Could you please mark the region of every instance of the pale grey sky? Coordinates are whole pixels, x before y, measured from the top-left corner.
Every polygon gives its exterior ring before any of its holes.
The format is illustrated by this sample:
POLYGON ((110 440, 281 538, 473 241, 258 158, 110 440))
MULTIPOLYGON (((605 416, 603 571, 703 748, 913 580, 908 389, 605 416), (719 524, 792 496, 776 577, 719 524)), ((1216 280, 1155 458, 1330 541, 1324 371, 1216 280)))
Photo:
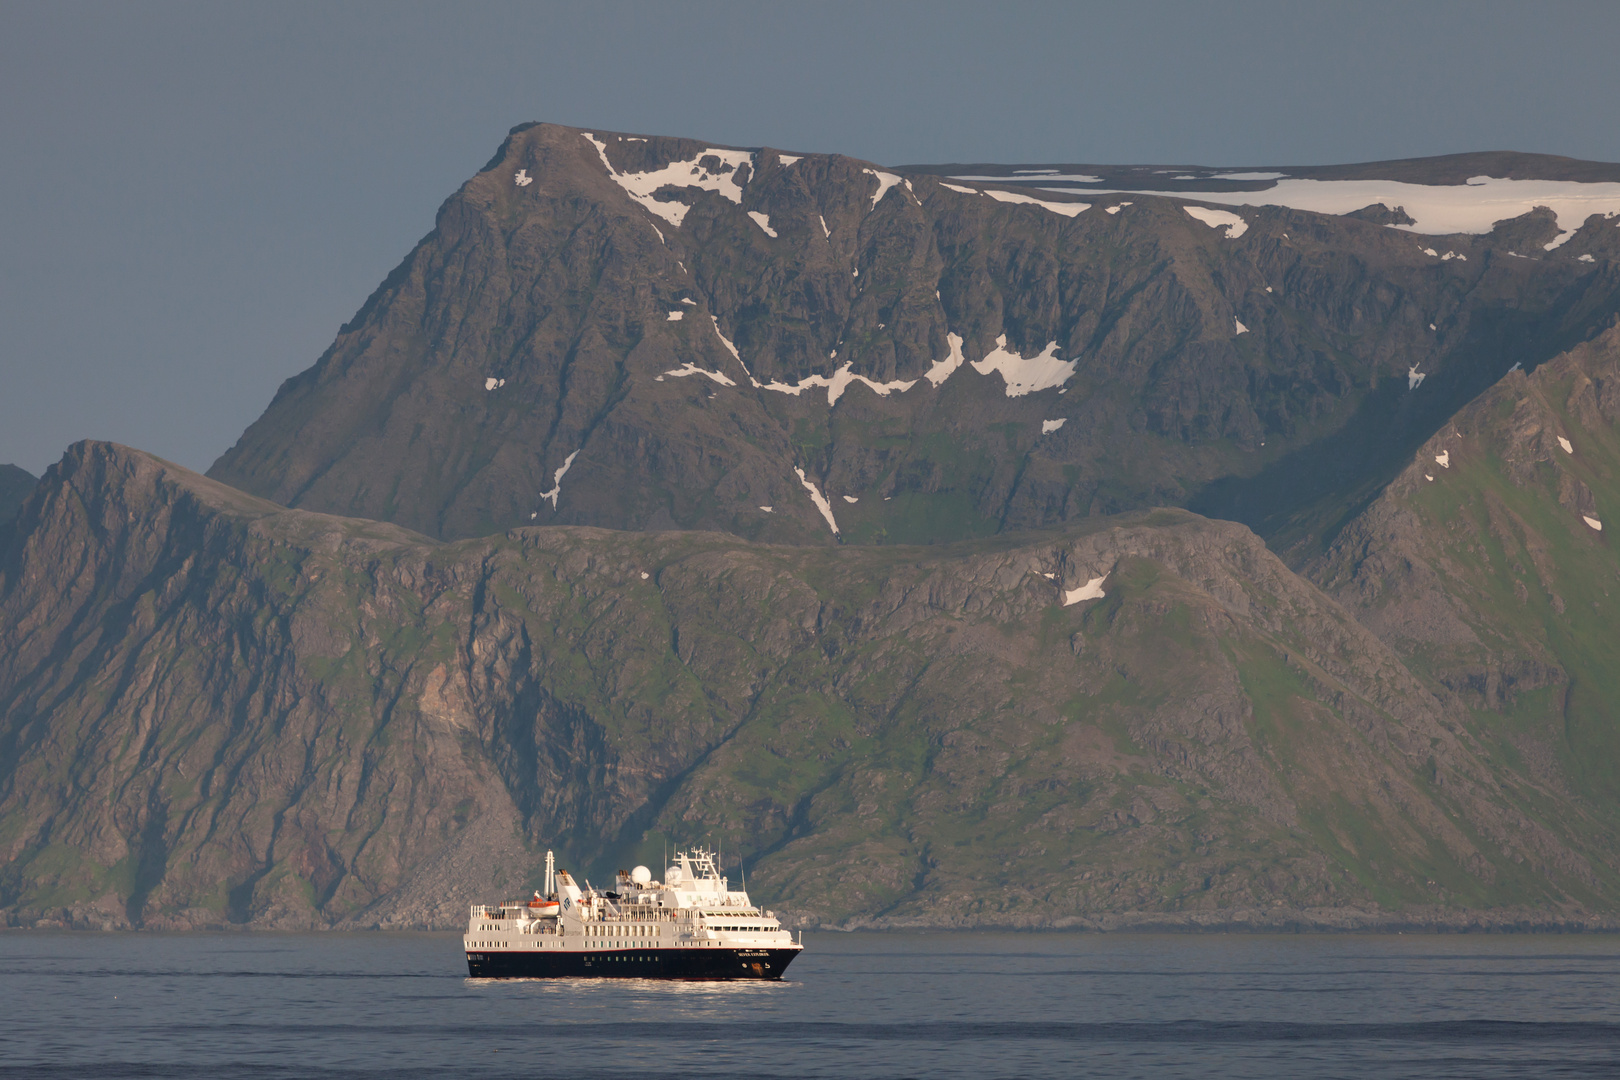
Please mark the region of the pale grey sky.
POLYGON ((77 438, 113 438, 203 470, 259 414, 282 379, 310 365, 380 280, 431 227, 437 205, 487 160, 510 126, 530 119, 852 155, 892 164, 941 161, 1318 164, 1499 148, 1619 161, 1619 4, 1463 2, 789 3, 24 3, 0 1, 0 458, 39 473, 77 438))

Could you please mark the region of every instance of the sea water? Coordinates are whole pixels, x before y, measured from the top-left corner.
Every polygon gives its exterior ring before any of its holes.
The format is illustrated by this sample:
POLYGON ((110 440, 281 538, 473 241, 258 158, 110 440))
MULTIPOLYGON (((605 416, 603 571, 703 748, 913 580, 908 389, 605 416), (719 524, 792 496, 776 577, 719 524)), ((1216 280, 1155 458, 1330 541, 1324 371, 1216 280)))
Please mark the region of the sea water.
POLYGON ((124 934, 13 931, 0 933, 0 1077, 557 1077, 1049 1077, 1528 1077, 1620 1076, 1620 939, 1608 936, 1354 936, 811 933, 783 982, 717 984, 614 980, 470 980, 457 936, 448 934, 124 934))

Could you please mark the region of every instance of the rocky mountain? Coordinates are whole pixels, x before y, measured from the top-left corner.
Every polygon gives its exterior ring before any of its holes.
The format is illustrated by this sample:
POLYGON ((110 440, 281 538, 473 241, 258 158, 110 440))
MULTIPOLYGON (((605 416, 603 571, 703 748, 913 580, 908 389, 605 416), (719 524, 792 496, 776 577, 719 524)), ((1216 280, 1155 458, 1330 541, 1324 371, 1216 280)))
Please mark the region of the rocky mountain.
POLYGON ((1409 667, 1459 704, 1495 760, 1509 761, 1595 807, 1610 821, 1617 805, 1616 766, 1620 761, 1620 561, 1610 536, 1620 510, 1620 325, 1528 375, 1515 371, 1461 413, 1429 442, 1372 506, 1348 526, 1308 572, 1405 659, 1409 667))
MULTIPOLYGON (((456 925, 468 898, 532 882, 540 850, 553 845, 594 875, 678 841, 711 840, 747 866, 752 888, 808 925, 1225 925, 1600 921, 1611 913, 1617 850, 1612 809, 1554 753, 1538 753, 1497 699, 1474 700, 1468 681, 1420 674, 1331 597, 1291 571, 1246 527, 1169 509, 1095 520, 1055 532, 927 547, 765 545, 722 534, 530 527, 443 544, 393 525, 285 509, 122 446, 81 443, 45 475, 0 560, 0 902, 12 923, 169 926, 456 925)), ((1593 431, 1568 427, 1586 469, 1610 468, 1616 436, 1609 418, 1593 431)), ((1533 385, 1550 387, 1576 360, 1543 367, 1533 385)), ((1613 635, 1587 645, 1612 671, 1613 635)), ((1593 400, 1612 398, 1612 363, 1593 400)), ((1334 550, 1354 553, 1359 522, 1334 550)), ((1370 579, 1365 557, 1348 579, 1370 579)))
POLYGON ((624 529, 702 528, 773 542, 933 542, 1050 526, 1132 509, 1174 504, 1249 523, 1281 547, 1326 537, 1456 411, 1517 363, 1528 369, 1600 331, 1620 305, 1620 234, 1602 214, 1620 206, 1612 167, 1506 154, 1328 173, 1121 171, 1089 176, 1061 166, 946 176, 940 167, 893 170, 835 155, 800 155, 538 124, 516 128, 485 168, 444 204, 432 231, 376 291, 316 365, 284 385, 264 415, 209 472, 213 478, 289 506, 394 522, 438 538, 475 537, 525 524, 582 524, 624 529), (1492 165, 1510 175, 1481 198, 1466 176, 1492 165), (1293 209, 1328 188, 1338 213, 1293 209), (1179 191, 1131 193, 1147 181, 1179 191))
POLYGON ((14 516, 37 482, 37 478, 17 466, 8 464, 0 464, 0 528, 14 516))
POLYGON ((525 124, 443 208, 430 234, 204 478, 129 447, 81 442, 27 490, 0 534, 0 908, 13 926, 458 926, 469 900, 529 887, 546 848, 597 879, 676 843, 717 842, 759 895, 801 926, 1620 926, 1619 640, 1609 608, 1620 574, 1605 527, 1620 517, 1620 168, 1503 153, 1312 170, 1046 166, 877 166, 849 159, 525 124))

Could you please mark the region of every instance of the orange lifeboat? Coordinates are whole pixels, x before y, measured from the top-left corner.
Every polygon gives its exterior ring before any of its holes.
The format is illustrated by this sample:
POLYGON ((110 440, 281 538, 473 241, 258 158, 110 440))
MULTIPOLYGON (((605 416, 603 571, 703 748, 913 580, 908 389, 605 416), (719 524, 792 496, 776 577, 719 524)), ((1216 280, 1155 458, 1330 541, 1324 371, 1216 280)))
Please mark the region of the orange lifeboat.
POLYGON ((545 899, 537 891, 528 905, 532 915, 539 916, 557 916, 560 912, 560 903, 556 900, 545 899))

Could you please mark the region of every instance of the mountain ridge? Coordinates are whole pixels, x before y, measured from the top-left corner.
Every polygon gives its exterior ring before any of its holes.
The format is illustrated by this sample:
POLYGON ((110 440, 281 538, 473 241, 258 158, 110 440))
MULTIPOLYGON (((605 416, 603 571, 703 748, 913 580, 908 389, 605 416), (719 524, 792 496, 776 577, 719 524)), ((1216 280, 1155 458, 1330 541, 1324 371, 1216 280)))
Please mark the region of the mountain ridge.
POLYGON ((288 381, 265 413, 209 474, 288 505, 389 520, 438 537, 476 536, 527 523, 718 529, 751 538, 802 543, 939 540, 1056 525, 1092 514, 1174 503, 1250 523, 1266 534, 1318 538, 1341 506, 1377 489, 1330 473, 1349 453, 1380 462, 1384 478, 1453 412, 1515 363, 1532 366, 1599 331, 1620 294, 1612 264, 1620 239, 1591 228, 1539 261, 1508 257, 1515 236, 1558 232, 1532 213, 1509 234, 1447 238, 1445 256, 1378 224, 1269 206, 1242 210, 1243 234, 1205 223, 1171 198, 1115 199, 1071 216, 1063 195, 1041 196, 1062 211, 843 157, 740 150, 689 140, 595 132, 544 124, 517 129, 492 161, 442 207, 434 232, 394 271, 314 368, 288 381), (1426 374, 1419 392, 1405 393, 1409 369, 1426 374))
POLYGON ((445 544, 383 524, 282 509, 126 447, 79 443, 43 480, 0 562, 0 838, 6 845, 0 897, 12 924, 189 927, 455 926, 469 897, 527 887, 544 846, 578 857, 649 858, 647 846, 702 835, 741 855, 756 888, 800 925, 1170 927, 1605 926, 1614 828, 1555 778, 1495 765, 1461 709, 1424 686, 1392 651, 1240 526, 1162 509, 1061 532, 919 548, 762 546, 722 535, 536 528, 445 544), (1066 589, 1101 577, 1101 598, 1065 605, 1066 589))

